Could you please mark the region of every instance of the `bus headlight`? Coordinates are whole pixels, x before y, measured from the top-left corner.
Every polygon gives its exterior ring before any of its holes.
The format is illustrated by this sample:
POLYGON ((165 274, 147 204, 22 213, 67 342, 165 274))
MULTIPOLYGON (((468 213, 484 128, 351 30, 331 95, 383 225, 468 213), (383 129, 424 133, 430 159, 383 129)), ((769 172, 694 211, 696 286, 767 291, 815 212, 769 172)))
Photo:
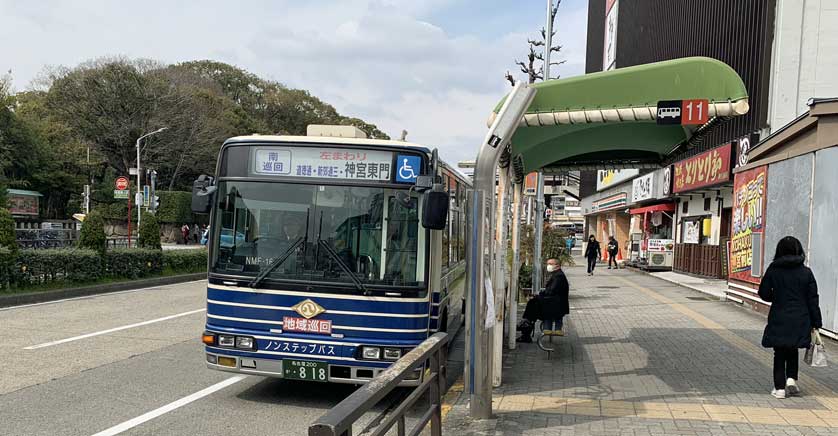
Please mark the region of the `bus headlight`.
POLYGON ((235 347, 235 336, 231 335, 218 335, 217 339, 218 343, 219 346, 226 347, 235 347))
POLYGON ((375 347, 363 346, 362 349, 362 355, 363 359, 376 360, 380 359, 381 354, 381 350, 379 347, 375 347))
POLYGON ((385 360, 397 360, 401 357, 402 353, 402 350, 398 348, 384 348, 383 355, 385 360))
POLYGON ((254 338, 250 337, 238 336, 236 338, 236 348, 245 349, 253 349, 254 347, 254 338))

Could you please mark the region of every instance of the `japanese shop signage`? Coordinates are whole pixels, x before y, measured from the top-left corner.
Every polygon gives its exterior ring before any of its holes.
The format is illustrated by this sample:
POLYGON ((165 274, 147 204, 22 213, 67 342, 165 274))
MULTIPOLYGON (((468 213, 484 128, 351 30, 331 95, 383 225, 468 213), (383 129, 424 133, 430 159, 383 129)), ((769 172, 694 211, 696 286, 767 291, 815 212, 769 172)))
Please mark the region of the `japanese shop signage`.
POLYGON ((533 172, 526 175, 524 183, 525 189, 524 188, 525 195, 536 195, 537 191, 537 187, 538 173, 533 172))
POLYGON ((393 153, 386 151, 352 149, 292 147, 257 147, 252 151, 251 173, 257 175, 315 178, 321 178, 382 181, 390 181, 392 177, 393 153))
POLYGON ((291 317, 287 317, 283 317, 283 331, 288 331, 324 334, 331 334, 332 330, 332 320, 310 319, 291 317))
POLYGON ((703 187, 716 185, 730 180, 731 160, 731 144, 729 143, 674 164, 673 193, 685 192, 703 187))
POLYGON ((764 238, 767 182, 767 166, 762 166, 740 173, 736 174, 734 181, 733 203, 732 235, 729 253, 729 278, 754 283, 759 283, 761 278, 752 276, 751 272, 754 256, 761 256, 763 253, 754 253, 753 246, 754 234, 760 239, 764 238))
POLYGON ((627 193, 620 193, 615 195, 602 199, 593 202, 592 207, 592 212, 598 212, 620 208, 626 207, 627 201, 627 193))
POLYGON ((620 183, 621 182, 632 178, 639 174, 639 169, 619 169, 617 170, 599 170, 597 177, 597 192, 620 183))
POLYGON ((649 173, 633 180, 632 193, 632 201, 637 202, 645 200, 652 199, 654 196, 653 190, 654 178, 655 173, 649 173))
POLYGON ((668 252, 672 252, 674 248, 674 240, 668 239, 649 239, 647 242, 647 250, 650 252, 659 252, 663 253, 668 252))

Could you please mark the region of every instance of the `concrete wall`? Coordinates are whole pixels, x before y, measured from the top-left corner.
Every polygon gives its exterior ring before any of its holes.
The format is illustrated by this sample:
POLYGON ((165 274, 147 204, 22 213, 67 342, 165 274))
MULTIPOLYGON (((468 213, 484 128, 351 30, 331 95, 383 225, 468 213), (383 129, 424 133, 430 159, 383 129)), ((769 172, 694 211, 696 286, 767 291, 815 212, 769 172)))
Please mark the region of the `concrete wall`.
POLYGON ((766 221, 763 257, 763 271, 767 268, 773 258, 777 242, 783 237, 790 235, 797 237, 807 248, 809 237, 809 226, 811 189, 814 154, 808 154, 769 165, 768 172, 766 221))
POLYGON ((769 102, 769 120, 771 131, 777 130, 807 110, 806 101, 812 97, 829 97, 838 96, 838 81, 834 80, 838 72, 838 14, 838 0, 778 0, 777 5, 769 102))
POLYGON ((836 252, 836 234, 838 234, 838 187, 836 183, 835 170, 838 166, 838 148, 834 147, 818 151, 815 156, 815 178, 811 218, 812 225, 810 242, 809 263, 817 279, 820 297, 820 304, 825 328, 834 331, 838 330, 838 296, 835 291, 838 286, 838 256, 836 252))

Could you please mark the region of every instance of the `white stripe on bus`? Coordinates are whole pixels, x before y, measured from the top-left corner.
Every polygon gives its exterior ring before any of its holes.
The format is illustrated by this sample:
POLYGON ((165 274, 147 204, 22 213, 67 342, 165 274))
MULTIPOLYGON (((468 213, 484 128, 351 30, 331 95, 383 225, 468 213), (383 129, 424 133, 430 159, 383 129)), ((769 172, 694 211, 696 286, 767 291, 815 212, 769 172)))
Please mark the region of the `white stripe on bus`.
POLYGON ((212 290, 218 290, 262 294, 284 295, 306 297, 311 297, 362 301, 391 302, 410 303, 428 303, 428 298, 377 297, 369 296, 356 296, 339 294, 323 293, 316 293, 258 288, 258 289, 243 287, 236 287, 221 285, 211 284, 207 287, 212 290))
MULTIPOLYGON (((410 318, 422 318, 427 317, 427 313, 421 314, 384 313, 365 312, 355 311, 345 311, 329 309, 324 313, 344 315, 370 316, 383 317, 410 318)), ((231 302, 207 299, 208 303, 230 306, 252 308, 278 310, 293 311, 292 307, 279 306, 244 303, 231 302)))
MULTIPOLYGON (((418 333, 427 332, 427 329, 389 329, 383 328, 363 327, 345 326, 333 325, 332 329, 345 330, 368 331, 403 333, 418 333)), ((254 323, 258 323, 279 325, 283 325, 282 321, 267 320, 233 317, 219 315, 207 314, 208 318, 254 323)))

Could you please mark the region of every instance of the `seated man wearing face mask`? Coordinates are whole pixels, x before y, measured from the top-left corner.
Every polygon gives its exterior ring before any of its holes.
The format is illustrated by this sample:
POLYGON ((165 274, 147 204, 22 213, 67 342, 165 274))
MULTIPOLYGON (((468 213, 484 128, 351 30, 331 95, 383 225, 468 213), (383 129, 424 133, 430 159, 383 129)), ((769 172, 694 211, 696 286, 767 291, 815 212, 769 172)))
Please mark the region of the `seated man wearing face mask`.
POLYGON ((544 334, 563 335, 563 317, 569 313, 569 283, 557 260, 552 258, 547 261, 547 278, 545 288, 540 294, 528 301, 523 317, 521 328, 522 336, 518 342, 531 342, 532 331, 536 320, 542 320, 544 324, 544 334))

